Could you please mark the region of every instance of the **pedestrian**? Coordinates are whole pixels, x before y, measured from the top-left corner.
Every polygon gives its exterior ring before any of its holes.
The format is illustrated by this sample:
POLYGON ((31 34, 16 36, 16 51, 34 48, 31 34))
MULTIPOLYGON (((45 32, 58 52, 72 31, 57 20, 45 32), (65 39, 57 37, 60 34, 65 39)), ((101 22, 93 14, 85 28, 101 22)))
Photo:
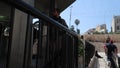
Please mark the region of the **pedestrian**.
POLYGON ((53 12, 53 14, 52 18, 57 21, 63 25, 68 28, 68 27, 64 19, 62 18, 61 18, 60 14, 60 10, 57 8, 55 8, 53 12))
MULTIPOLYGON (((50 27, 49 29, 50 29, 50 35, 49 36, 51 37, 49 38, 50 40, 49 43, 50 43, 49 52, 52 55, 53 54, 53 50, 54 50, 54 55, 58 55, 58 60, 56 60, 60 62, 55 64, 55 66, 53 67, 58 68, 58 66, 61 68, 60 66, 62 66, 63 61, 65 61, 62 59, 62 57, 64 53, 64 50, 63 49, 64 49, 64 46, 66 45, 65 43, 62 43, 63 41, 66 41, 66 39, 65 39, 68 35, 66 35, 66 31, 61 30, 61 29, 59 30, 59 29, 57 29, 55 27, 50 27), (58 43, 58 39, 60 43, 58 43), (59 64, 59 65, 58 65, 59 64)), ((65 21, 63 18, 61 18, 61 16, 60 16, 60 10, 58 8, 55 8, 52 13, 52 16, 50 17, 65 27, 68 28, 68 27, 65 21)))
POLYGON ((118 55, 118 49, 116 45, 114 43, 112 39, 111 41, 110 41, 113 48, 114 49, 112 53, 113 54, 112 59, 114 60, 115 66, 117 68, 119 68, 118 62, 118 58, 117 53, 118 55))
POLYGON ((114 52, 117 56, 118 50, 116 46, 113 41, 112 39, 110 42, 113 47, 114 51, 113 49, 113 54, 114 52))
POLYGON ((106 46, 110 45, 110 38, 108 37, 104 46, 104 50, 106 55, 107 55, 107 47, 106 46))
POLYGON ((113 59, 114 55, 112 54, 117 54, 117 47, 114 45, 112 40, 108 39, 106 40, 105 53, 107 57, 107 60, 111 62, 111 64, 112 68, 116 68, 115 62, 114 61, 114 57, 113 59))
MULTIPOLYGON (((51 18, 53 19, 64 26, 68 28, 68 27, 64 19, 62 17, 61 19, 60 13, 60 9, 56 8, 53 9, 55 10, 53 10, 51 18)), ((50 38, 54 41, 56 41, 57 34, 58 32, 59 36, 62 36, 66 34, 66 32, 61 30, 59 30, 53 27, 48 28, 50 29, 50 38)))

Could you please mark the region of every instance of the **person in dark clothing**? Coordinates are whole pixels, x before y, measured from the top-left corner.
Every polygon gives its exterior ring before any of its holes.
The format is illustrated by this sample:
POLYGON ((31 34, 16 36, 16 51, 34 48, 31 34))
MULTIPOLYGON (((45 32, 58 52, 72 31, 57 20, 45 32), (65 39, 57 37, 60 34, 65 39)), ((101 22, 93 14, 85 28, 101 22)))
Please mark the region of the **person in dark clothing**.
MULTIPOLYGON (((49 44, 50 44, 49 47, 50 45, 49 50, 49 55, 52 55, 50 56, 55 55, 53 56, 58 57, 56 60, 56 65, 55 63, 54 68, 56 68, 61 67, 64 61, 62 58, 64 56, 62 56, 64 52, 64 49, 63 51, 65 44, 66 43, 62 43, 64 39, 65 42, 65 39, 67 36, 65 31, 60 29, 58 29, 55 27, 49 27, 49 41, 50 39, 49 44)), ((52 18, 53 19, 59 23, 67 28, 68 28, 68 27, 64 19, 61 18, 60 14, 60 10, 57 8, 55 8, 52 13, 51 19, 52 18)))
POLYGON ((106 46, 110 45, 110 38, 109 37, 107 38, 104 48, 106 56, 107 54, 107 47, 106 46))
POLYGON ((52 18, 60 23, 68 28, 68 27, 64 19, 62 18, 61 18, 60 14, 60 10, 57 8, 55 8, 53 12, 53 14, 52 18))
MULTIPOLYGON (((62 18, 61 18, 60 14, 60 10, 58 8, 54 8, 54 10, 53 10, 51 18, 53 19, 64 26, 68 28, 68 27, 64 19, 62 18)), ((60 36, 67 34, 63 31, 62 30, 58 31, 56 28, 52 27, 48 29, 50 29, 50 38, 55 41, 56 39, 57 32, 58 32, 60 36)))
POLYGON ((116 46, 113 42, 113 40, 110 41, 110 42, 113 47, 114 50, 113 51, 117 56, 118 50, 116 46))
POLYGON ((116 68, 115 63, 113 59, 113 53, 117 54, 117 47, 114 45, 112 40, 111 39, 107 45, 106 43, 106 50, 107 60, 111 62, 112 68, 116 68))

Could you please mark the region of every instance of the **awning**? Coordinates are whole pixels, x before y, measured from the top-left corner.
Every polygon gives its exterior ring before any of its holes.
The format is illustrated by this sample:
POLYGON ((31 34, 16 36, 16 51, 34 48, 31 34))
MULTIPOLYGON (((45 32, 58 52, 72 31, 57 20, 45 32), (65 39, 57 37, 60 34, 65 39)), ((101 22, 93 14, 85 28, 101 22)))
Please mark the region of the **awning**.
POLYGON ((61 12, 71 5, 75 0, 55 0, 58 2, 56 2, 58 6, 59 9, 60 7, 61 12))
MULTIPOLYGON (((55 0, 55 5, 59 8, 61 12, 64 10, 74 2, 76 0, 55 0)), ((34 2, 35 6, 35 8, 36 8, 42 11, 42 10, 46 10, 44 9, 49 8, 49 0, 35 0, 35 4, 34 2)))

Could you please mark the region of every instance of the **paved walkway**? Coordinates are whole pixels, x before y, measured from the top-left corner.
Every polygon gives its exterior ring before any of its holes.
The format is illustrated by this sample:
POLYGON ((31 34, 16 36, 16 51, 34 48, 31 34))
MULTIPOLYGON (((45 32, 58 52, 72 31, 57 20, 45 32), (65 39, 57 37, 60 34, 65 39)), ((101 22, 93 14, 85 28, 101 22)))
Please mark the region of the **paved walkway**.
POLYGON ((104 52, 99 52, 98 54, 104 58, 102 58, 98 59, 98 68, 109 68, 107 62, 106 57, 104 52))
MULTIPOLYGON (((107 58, 104 52, 99 52, 98 54, 104 58, 99 58, 98 61, 98 66, 97 64, 98 68, 109 68, 108 65, 107 59, 105 58, 107 58)), ((120 54, 117 55, 120 56, 120 54)))
POLYGON ((94 56, 92 58, 89 65, 88 64, 88 68, 109 68, 107 64, 106 57, 104 53, 102 52, 98 52, 98 54, 102 57, 104 58, 98 58, 94 56))

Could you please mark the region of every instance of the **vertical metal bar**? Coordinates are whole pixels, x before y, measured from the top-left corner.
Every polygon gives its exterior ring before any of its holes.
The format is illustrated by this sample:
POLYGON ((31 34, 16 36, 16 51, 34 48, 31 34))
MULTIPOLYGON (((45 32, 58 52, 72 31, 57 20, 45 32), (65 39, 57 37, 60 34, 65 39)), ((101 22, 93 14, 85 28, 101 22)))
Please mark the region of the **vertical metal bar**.
POLYGON ((76 45, 77 47, 76 40, 73 36, 74 40, 73 50, 74 49, 73 55, 73 59, 74 63, 73 64, 74 68, 76 68, 76 55, 75 57, 76 53, 76 47, 75 49, 76 45))
POLYGON ((68 60, 69 58, 68 63, 68 68, 71 68, 72 66, 71 61, 72 63, 72 37, 71 36, 69 37, 70 41, 69 39, 70 44, 68 50, 68 57, 69 55, 68 60))
POLYGON ((75 47, 74 45, 75 49, 75 68, 78 68, 78 42, 79 42, 77 37, 73 37, 75 38, 75 47))
POLYGON ((19 10, 15 9, 15 16, 13 28, 13 32, 14 32, 12 36, 12 41, 11 50, 10 61, 10 65, 9 63, 10 68, 12 68, 19 67, 19 68, 23 67, 24 52, 24 50, 25 46, 24 48, 26 41, 25 42, 26 38, 26 33, 27 19, 27 14, 19 10), (20 20, 22 21, 19 21, 20 20), (18 56, 19 55, 21 56, 18 56))
POLYGON ((42 55, 42 40, 43 36, 42 38, 43 30, 43 21, 39 19, 39 24, 38 29, 39 27, 38 34, 38 40, 37 53, 37 60, 36 65, 37 67, 35 68, 42 68, 43 65, 42 65, 41 61, 43 60, 42 55))
POLYGON ((62 60, 63 66, 62 68, 67 68, 67 63, 66 65, 67 59, 66 61, 67 57, 66 58, 67 51, 66 38, 66 34, 63 34, 63 33, 67 33, 63 31, 62 30, 62 49, 61 47, 62 51, 62 55, 60 56, 62 56, 62 60))
POLYGON ((72 53, 71 51, 72 54, 71 55, 71 68, 74 68, 74 37, 72 35, 72 44, 71 49, 72 53))
POLYGON ((70 50, 71 46, 71 39, 69 35, 69 43, 68 54, 69 58, 68 56, 68 63, 67 68, 72 67, 70 65, 70 61, 71 57, 70 54, 71 54, 70 50))
POLYGON ((24 57, 23 64, 23 68, 29 68, 31 63, 31 54, 32 56, 31 52, 32 42, 31 43, 32 39, 32 35, 31 37, 32 33, 32 19, 33 17, 29 15, 28 14, 27 23, 27 27, 26 34, 26 38, 25 42, 26 40, 24 51, 24 57))
POLYGON ((55 67, 55 68, 59 68, 60 64, 59 59, 59 53, 60 55, 59 50, 59 39, 60 35, 59 34, 59 30, 57 30, 56 43, 56 48, 55 53, 55 57, 57 57, 56 61, 55 59, 55 65, 54 63, 55 67))
POLYGON ((66 34, 66 68, 68 68, 68 62, 69 64, 68 59, 69 61, 68 56, 69 58, 68 54, 69 50, 68 52, 69 46, 70 45, 69 42, 70 44, 69 37, 71 37, 66 34))
POLYGON ((55 54, 54 55, 56 44, 55 46, 56 42, 56 30, 54 26, 52 32, 53 36, 52 40, 52 44, 51 47, 52 45, 51 50, 51 59, 50 57, 52 68, 54 68, 54 65, 56 57, 54 56, 55 54))
POLYGON ((53 65, 53 59, 52 61, 53 57, 54 46, 53 48, 54 44, 54 27, 52 27, 48 26, 52 29, 49 31, 53 34, 50 34, 53 36, 49 38, 51 39, 48 40, 50 40, 49 49, 49 60, 48 65, 50 68, 54 68, 52 67, 53 65))
POLYGON ((10 26, 11 30, 10 28, 9 40, 9 44, 11 45, 8 46, 7 59, 6 68, 8 68, 9 64, 10 55, 11 51, 11 46, 12 38, 13 26, 14 16, 15 8, 13 7, 11 7, 10 18, 10 26))
POLYGON ((45 24, 47 25, 47 33, 46 42, 46 46, 45 59, 45 68, 49 68, 48 64, 49 60, 49 43, 50 45, 49 40, 50 42, 49 38, 50 40, 49 36, 50 30, 49 32, 50 29, 49 24, 45 24))

